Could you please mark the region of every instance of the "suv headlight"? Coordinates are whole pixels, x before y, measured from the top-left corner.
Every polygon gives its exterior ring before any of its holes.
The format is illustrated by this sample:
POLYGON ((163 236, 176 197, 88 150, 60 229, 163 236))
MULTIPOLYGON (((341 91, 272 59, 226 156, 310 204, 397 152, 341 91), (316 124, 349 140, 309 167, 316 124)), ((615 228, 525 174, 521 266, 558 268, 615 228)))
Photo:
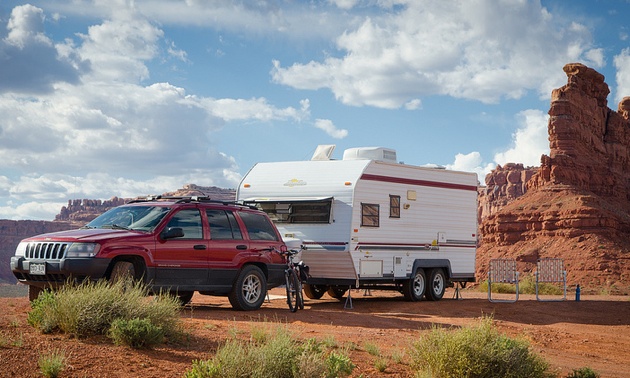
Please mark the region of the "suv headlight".
POLYGON ((68 248, 66 252, 66 257, 94 257, 98 253, 100 246, 98 243, 72 243, 68 248))
POLYGON ((17 247, 15 252, 15 256, 20 257, 24 257, 26 252, 27 247, 29 243, 27 242, 20 242, 17 247))

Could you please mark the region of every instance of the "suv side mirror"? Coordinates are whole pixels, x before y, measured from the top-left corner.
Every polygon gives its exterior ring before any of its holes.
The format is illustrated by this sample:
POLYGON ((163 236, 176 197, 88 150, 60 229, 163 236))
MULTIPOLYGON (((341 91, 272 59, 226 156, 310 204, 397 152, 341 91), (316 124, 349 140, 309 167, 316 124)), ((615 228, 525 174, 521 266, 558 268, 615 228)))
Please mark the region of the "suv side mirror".
POLYGON ((171 227, 164 231, 163 230, 161 237, 166 240, 167 239, 182 237, 184 236, 184 232, 182 228, 178 227, 171 227))

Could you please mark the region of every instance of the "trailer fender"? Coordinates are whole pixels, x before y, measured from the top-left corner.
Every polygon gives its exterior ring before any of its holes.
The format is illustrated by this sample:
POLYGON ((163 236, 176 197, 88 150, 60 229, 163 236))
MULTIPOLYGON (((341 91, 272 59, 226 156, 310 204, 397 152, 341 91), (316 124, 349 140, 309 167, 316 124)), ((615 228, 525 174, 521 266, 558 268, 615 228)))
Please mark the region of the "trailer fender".
POLYGON ((449 280, 451 276, 452 278, 451 265, 450 260, 446 259, 415 259, 413 265, 413 269, 412 267, 411 276, 418 269, 425 269, 440 268, 444 269, 446 275, 449 280))

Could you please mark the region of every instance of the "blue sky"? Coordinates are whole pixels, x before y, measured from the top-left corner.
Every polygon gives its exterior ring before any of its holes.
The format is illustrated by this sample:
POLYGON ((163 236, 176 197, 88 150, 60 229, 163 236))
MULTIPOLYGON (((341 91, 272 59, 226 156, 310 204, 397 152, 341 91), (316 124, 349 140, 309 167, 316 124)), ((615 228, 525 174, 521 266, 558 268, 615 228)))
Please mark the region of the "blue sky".
POLYGON ((344 148, 367 146, 396 148, 399 161, 417 165, 433 164, 479 173, 480 180, 499 163, 515 162, 538 166, 541 154, 548 153, 547 118, 551 90, 567 83, 562 67, 569 62, 581 62, 603 73, 610 88, 609 107, 616 110, 619 99, 630 94, 630 0, 536 1, 514 0, 353 0, 165 1, 50 0, 29 2, 1 1, 0 13, 0 219, 51 219, 70 198, 104 199, 163 193, 190 183, 232 188, 255 162, 309 159, 318 144, 337 144, 334 158, 340 158, 344 148))

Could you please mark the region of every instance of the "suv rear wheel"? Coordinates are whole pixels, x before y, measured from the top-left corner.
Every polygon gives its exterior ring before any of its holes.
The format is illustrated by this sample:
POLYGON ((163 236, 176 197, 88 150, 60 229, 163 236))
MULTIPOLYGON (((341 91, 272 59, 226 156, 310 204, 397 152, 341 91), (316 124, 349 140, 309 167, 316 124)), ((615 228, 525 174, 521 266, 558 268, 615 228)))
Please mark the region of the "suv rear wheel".
POLYGON ((233 309, 246 311, 255 310, 261 306, 265 299, 267 291, 267 286, 266 279, 261 269, 254 265, 246 265, 241 271, 228 297, 233 309))

